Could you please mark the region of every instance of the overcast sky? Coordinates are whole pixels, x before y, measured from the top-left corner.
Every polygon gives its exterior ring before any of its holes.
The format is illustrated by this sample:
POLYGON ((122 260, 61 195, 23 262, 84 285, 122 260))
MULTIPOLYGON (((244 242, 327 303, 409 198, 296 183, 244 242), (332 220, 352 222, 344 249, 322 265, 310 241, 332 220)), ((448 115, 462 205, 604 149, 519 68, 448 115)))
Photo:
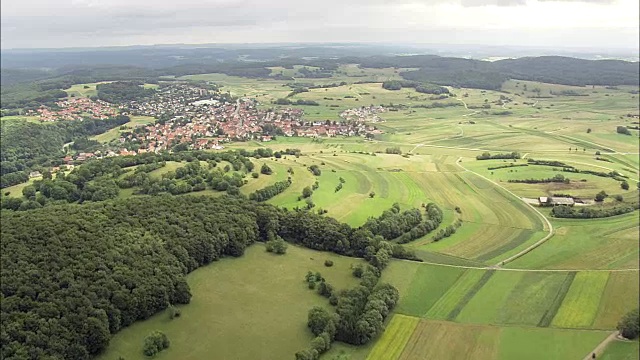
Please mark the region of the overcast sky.
POLYGON ((353 0, 327 0, 321 1, 283 0, 1 0, 1 48, 70 47, 188 43, 364 42, 441 43, 491 45, 521 45, 528 46, 638 49, 639 29, 639 0, 353 0))

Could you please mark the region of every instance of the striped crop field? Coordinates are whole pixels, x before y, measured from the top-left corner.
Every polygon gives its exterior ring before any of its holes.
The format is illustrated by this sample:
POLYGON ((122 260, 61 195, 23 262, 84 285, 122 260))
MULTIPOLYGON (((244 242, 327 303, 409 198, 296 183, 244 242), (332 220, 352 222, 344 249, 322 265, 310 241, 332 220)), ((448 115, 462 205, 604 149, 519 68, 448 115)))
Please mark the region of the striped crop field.
POLYGON ((486 275, 493 273, 482 270, 467 270, 460 277, 438 301, 426 312, 425 317, 431 319, 446 319, 455 318, 470 299, 486 282, 491 275, 486 275))
POLYGON ((601 299, 608 280, 609 273, 605 272, 588 272, 584 271, 577 274, 564 300, 550 326, 565 328, 590 328, 594 321, 599 308, 601 299))
POLYGON ((399 358, 418 324, 420 319, 415 317, 406 316, 399 314, 395 314, 387 326, 384 332, 372 350, 367 357, 367 360, 394 360, 399 358))

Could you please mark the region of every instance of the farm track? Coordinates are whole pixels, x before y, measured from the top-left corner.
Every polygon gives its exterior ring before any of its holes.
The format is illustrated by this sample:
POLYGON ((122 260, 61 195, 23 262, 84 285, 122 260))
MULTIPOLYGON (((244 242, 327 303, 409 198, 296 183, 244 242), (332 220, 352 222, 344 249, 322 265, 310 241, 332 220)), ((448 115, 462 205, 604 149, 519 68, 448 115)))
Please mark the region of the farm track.
POLYGON ((584 360, 591 360, 592 358, 592 354, 596 354, 596 356, 597 356, 601 355, 607 346, 608 345, 613 341, 615 341, 618 335, 618 331, 614 331, 605 339, 592 351, 587 354, 584 358, 584 360))

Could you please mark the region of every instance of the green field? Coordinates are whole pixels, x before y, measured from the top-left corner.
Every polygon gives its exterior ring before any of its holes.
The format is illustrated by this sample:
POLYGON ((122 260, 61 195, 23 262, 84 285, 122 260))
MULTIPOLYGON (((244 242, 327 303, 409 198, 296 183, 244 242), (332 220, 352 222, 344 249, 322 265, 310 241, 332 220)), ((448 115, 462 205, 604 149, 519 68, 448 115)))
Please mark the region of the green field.
POLYGON ((555 327, 572 328, 586 328, 592 325, 598 310, 603 291, 605 289, 609 274, 605 272, 581 272, 576 275, 562 304, 552 322, 551 325, 555 327))
POLYGON ((637 360, 640 349, 639 347, 640 343, 636 340, 637 341, 614 341, 609 344, 606 348, 603 354, 598 357, 598 359, 605 360, 637 360))
MULTIPOLYGON (((389 334, 385 333, 377 343, 394 344, 393 352, 385 354, 377 345, 366 360, 385 360, 452 359, 502 359, 506 360, 517 359, 581 359, 608 335, 609 332, 529 328, 525 327, 501 327, 482 325, 460 324, 455 323, 429 320, 421 320, 416 327, 412 324, 411 328, 415 327, 413 334, 407 343, 405 339, 407 335, 403 332, 395 331, 389 334), (406 343, 399 357, 397 348, 406 343)), ((410 320, 403 317, 401 321, 409 323, 410 320)))
POLYGON ((131 116, 131 120, 123 125, 125 130, 119 129, 122 127, 117 127, 99 135, 92 137, 92 139, 103 143, 108 143, 119 138, 120 134, 125 131, 129 131, 134 128, 140 126, 152 124, 156 121, 153 117, 145 116, 131 116))
POLYGON ((358 260, 291 246, 285 255, 281 256, 266 253, 262 245, 255 245, 247 249, 245 255, 237 259, 224 259, 195 271, 186 277, 193 295, 190 305, 181 307, 182 315, 171 321, 167 312, 160 313, 145 321, 135 323, 114 336, 106 353, 102 354, 98 359, 116 359, 121 356, 127 359, 145 359, 142 350, 144 337, 153 330, 160 330, 167 334, 171 342, 170 348, 155 357, 159 359, 284 359, 291 358, 293 353, 306 347, 313 336, 306 328, 307 310, 316 305, 329 306, 326 299, 307 288, 304 278, 307 271, 320 271, 327 281, 339 289, 354 285, 357 281, 350 274, 350 265, 358 260), (325 259, 334 260, 334 266, 329 268, 322 265, 325 259))

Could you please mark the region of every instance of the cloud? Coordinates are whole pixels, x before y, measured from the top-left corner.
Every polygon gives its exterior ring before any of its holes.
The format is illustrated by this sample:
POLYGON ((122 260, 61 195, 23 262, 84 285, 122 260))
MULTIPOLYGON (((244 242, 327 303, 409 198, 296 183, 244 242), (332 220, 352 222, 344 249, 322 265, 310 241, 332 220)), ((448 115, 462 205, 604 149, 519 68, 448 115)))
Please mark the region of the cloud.
MULTIPOLYGON (((542 34, 579 29, 598 29, 614 41, 601 44, 610 45, 616 42, 638 42, 628 35, 637 33, 638 21, 638 0, 349 0, 325 0, 321 3, 306 4, 297 0, 183 0, 61 0, 1 0, 1 13, 2 47, 42 47, 114 45, 183 42, 244 42, 307 41, 341 41, 424 41, 433 37, 440 42, 470 41, 474 43, 520 43, 519 39, 510 33, 500 33, 499 40, 492 34, 496 30, 525 34, 528 41, 548 41, 542 34)), ((576 35, 576 40, 564 39, 576 45, 589 44, 589 39, 576 35)))

